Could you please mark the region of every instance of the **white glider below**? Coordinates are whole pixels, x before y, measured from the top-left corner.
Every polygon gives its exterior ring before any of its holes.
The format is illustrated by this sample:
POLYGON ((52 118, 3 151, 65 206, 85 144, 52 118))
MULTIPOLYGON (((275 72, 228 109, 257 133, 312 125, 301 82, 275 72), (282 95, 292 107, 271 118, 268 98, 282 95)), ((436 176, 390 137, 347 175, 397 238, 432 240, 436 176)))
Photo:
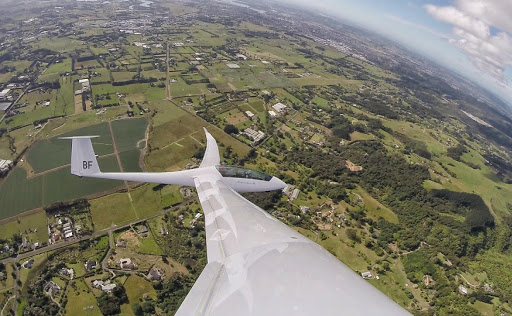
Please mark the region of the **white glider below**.
POLYGON ((284 224, 241 196, 236 192, 259 192, 285 188, 285 182, 261 172, 240 167, 221 165, 218 148, 214 138, 205 130, 207 141, 206 151, 200 168, 175 172, 155 173, 101 173, 90 141, 93 136, 69 137, 64 139, 72 139, 72 155, 71 172, 77 176, 195 186, 204 212, 208 263, 175 315, 322 315, 410 315, 409 313, 351 270, 323 248, 284 224))

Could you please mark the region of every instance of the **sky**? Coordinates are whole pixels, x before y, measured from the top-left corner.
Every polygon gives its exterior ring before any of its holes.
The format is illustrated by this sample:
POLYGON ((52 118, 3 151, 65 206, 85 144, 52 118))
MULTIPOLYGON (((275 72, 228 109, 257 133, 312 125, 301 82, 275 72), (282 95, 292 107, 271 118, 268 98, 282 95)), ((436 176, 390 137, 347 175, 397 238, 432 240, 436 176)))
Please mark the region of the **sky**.
POLYGON ((341 18, 366 29, 373 31, 398 42, 404 46, 429 58, 440 64, 461 74, 493 92, 512 105, 512 0, 350 0, 280 0, 285 2, 299 4, 341 18))

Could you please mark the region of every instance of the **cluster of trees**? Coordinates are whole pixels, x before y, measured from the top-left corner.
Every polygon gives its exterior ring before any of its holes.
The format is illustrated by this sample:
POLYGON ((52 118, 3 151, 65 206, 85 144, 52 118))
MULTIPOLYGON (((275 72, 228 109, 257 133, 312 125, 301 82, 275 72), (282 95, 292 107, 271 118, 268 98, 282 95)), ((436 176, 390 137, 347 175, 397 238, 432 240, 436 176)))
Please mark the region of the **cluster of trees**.
POLYGON ((447 152, 447 156, 457 161, 461 161, 461 157, 465 152, 466 154, 467 150, 465 146, 461 144, 456 145, 458 146, 448 148, 447 152))
POLYGON ((129 303, 125 288, 120 284, 116 284, 116 286, 111 293, 107 293, 103 292, 97 299, 99 309, 103 315, 115 315, 120 314, 121 310, 121 305, 124 304, 129 303))
POLYGON ((415 140, 410 138, 403 134, 399 133, 394 133, 394 136, 404 145, 406 154, 414 153, 422 157, 427 159, 431 159, 431 155, 432 156, 424 142, 415 140))
POLYGON ((27 297, 26 304, 23 310, 23 315, 29 316, 50 315, 58 315, 59 311, 59 308, 56 303, 53 302, 43 291, 45 284, 50 280, 52 276, 56 271, 55 267, 52 268, 45 265, 42 270, 40 275, 33 281, 28 285, 27 292, 27 297))
POLYGON ((85 199, 79 199, 69 202, 57 202, 45 207, 44 208, 45 212, 51 215, 60 213, 64 213, 72 215, 76 215, 82 213, 90 211, 90 203, 85 199))
POLYGON ((416 250, 422 241, 427 241, 442 252, 454 258, 465 256, 474 256, 481 250, 490 247, 491 234, 478 234, 494 227, 494 219, 480 196, 474 194, 453 192, 446 190, 428 192, 423 186, 423 182, 430 178, 428 167, 417 164, 411 164, 398 155, 390 154, 382 144, 376 141, 363 141, 350 145, 339 155, 314 148, 300 150, 296 149, 288 153, 286 161, 290 163, 298 163, 312 169, 313 172, 307 182, 318 180, 338 181, 339 185, 324 185, 316 182, 317 192, 343 200, 344 188, 349 188, 358 183, 384 204, 392 208, 399 216, 399 225, 380 220, 377 225, 381 232, 378 238, 379 246, 384 248, 388 243, 397 242, 402 250, 416 250), (352 172, 345 167, 345 160, 350 160, 363 167, 363 171, 352 172), (464 217, 464 221, 459 221, 452 216, 447 216, 446 213, 464 217))

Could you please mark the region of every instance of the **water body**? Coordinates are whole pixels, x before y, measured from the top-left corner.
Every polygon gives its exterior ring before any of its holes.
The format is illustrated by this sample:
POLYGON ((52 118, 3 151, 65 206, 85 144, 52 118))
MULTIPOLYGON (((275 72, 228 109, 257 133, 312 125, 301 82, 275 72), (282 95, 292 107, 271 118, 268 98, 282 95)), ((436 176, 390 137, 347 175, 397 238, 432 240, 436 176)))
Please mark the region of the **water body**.
POLYGON ((256 9, 244 3, 238 2, 235 0, 219 0, 220 2, 224 2, 229 4, 237 6, 251 9, 259 13, 265 13, 265 11, 263 10, 256 9))

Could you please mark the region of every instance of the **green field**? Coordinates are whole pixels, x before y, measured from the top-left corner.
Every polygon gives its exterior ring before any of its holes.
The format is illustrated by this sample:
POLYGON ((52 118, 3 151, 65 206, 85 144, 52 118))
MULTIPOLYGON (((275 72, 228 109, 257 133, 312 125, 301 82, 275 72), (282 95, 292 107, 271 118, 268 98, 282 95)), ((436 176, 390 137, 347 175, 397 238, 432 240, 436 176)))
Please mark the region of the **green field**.
POLYGON ((43 193, 42 189, 43 177, 38 177, 28 180, 26 179, 27 175, 25 170, 20 168, 15 168, 5 180, 0 184, 0 219, 7 218, 19 214, 20 212, 40 207, 42 206, 43 193))
POLYGON ((11 238, 13 234, 17 234, 22 233, 25 237, 28 234, 31 240, 36 241, 42 242, 47 240, 48 236, 47 231, 47 220, 45 212, 41 211, 36 213, 24 216, 21 216, 15 221, 3 224, 0 224, 0 239, 7 239, 11 238), (31 231, 34 233, 29 233, 31 231))
POLYGON ((145 133, 149 122, 145 119, 126 119, 124 120, 116 120, 111 122, 117 149, 120 152, 136 149, 137 142, 145 138, 145 133))
POLYGON ((36 173, 38 173, 69 164, 71 155, 71 140, 62 140, 57 137, 76 136, 98 135, 101 137, 92 139, 93 146, 96 154, 100 156, 113 153, 112 140, 110 133, 109 127, 107 123, 101 123, 69 132, 59 136, 46 140, 42 140, 35 143, 31 148, 27 155, 27 160, 30 164, 36 173))
POLYGON ((120 158, 124 173, 125 172, 141 172, 142 170, 139 165, 139 162, 141 154, 140 150, 136 149, 120 153, 120 158))
POLYGON ((57 90, 52 90, 47 93, 32 92, 23 96, 19 103, 26 103, 29 105, 20 109, 22 113, 12 117, 12 121, 8 125, 5 119, 0 125, 10 128, 32 124, 36 121, 57 116, 74 114, 73 90, 73 84, 71 75, 59 78, 61 88, 57 90), (51 101, 49 106, 36 105, 37 101, 47 100, 51 101))
MULTIPOLYGON (((55 202, 74 199, 115 188, 122 185, 122 181, 88 178, 80 178, 75 176, 70 173, 68 168, 64 168, 44 175, 43 185, 44 187, 44 194, 43 205, 47 205, 55 202)), ((104 158, 99 159, 100 168, 104 171, 118 172, 120 170, 115 156, 109 156, 104 158)))
POLYGON ((131 304, 132 303, 140 302, 143 298, 144 294, 146 294, 153 299, 156 299, 156 292, 150 282, 140 277, 135 275, 130 275, 124 284, 125 290, 126 288, 126 293, 131 304))
POLYGON ((96 199, 90 201, 91 207, 91 212, 96 231, 110 227, 113 225, 117 225, 128 222, 137 218, 127 193, 118 193, 96 199))
POLYGON ((84 279, 79 279, 74 281, 74 285, 69 289, 68 294, 68 301, 65 308, 65 315, 74 316, 74 315, 101 316, 102 314, 98 308, 96 299, 85 283, 84 279))

